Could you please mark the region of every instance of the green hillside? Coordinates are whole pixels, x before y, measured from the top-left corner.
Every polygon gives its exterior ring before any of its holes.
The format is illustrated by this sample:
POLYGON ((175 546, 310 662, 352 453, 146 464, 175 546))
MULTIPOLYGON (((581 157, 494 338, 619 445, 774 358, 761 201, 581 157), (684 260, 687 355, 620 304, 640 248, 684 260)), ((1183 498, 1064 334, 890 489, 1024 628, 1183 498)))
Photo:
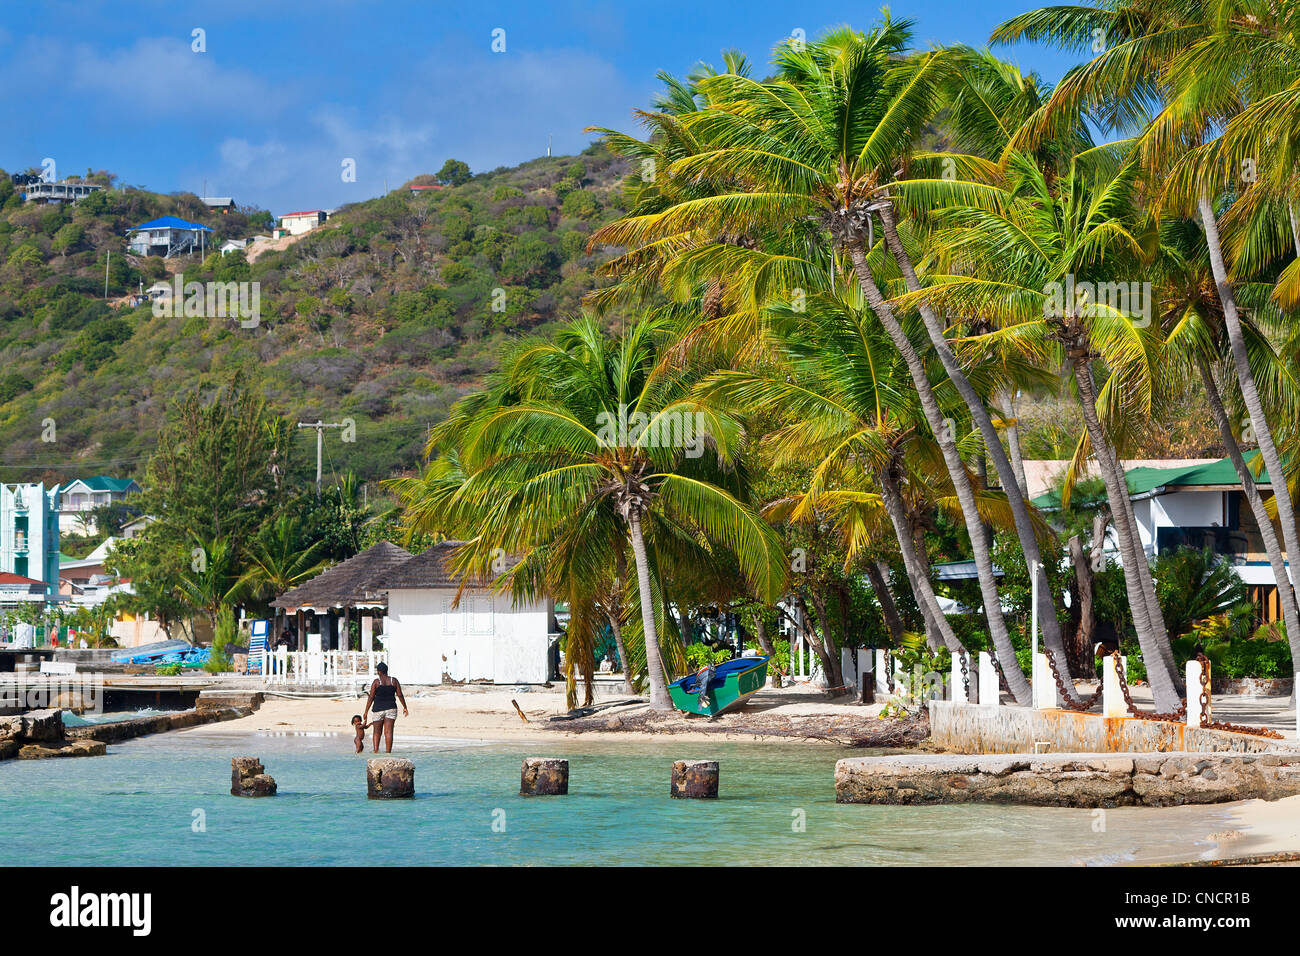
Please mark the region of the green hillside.
MULTIPOLYGON (((24 203, 4 172, 0 185, 0 480, 63 480, 90 473, 141 476, 160 422, 174 396, 197 385, 216 384, 240 368, 263 390, 275 410, 291 419, 355 420, 357 441, 350 445, 326 435, 326 470, 376 479, 416 464, 427 428, 492 367, 504 339, 568 317, 595 283, 599 259, 585 252, 588 233, 618 215, 623 162, 596 146, 577 157, 542 158, 416 195, 406 186, 436 181, 428 174, 380 198, 345 206, 327 223, 282 251, 264 253, 250 265, 241 253, 168 259, 129 256, 124 232, 134 225, 169 214, 213 227, 215 242, 267 233, 271 217, 263 210, 214 213, 192 194, 161 195, 134 188, 111 188, 68 206, 24 203), (150 304, 130 308, 123 297, 179 271, 186 281, 258 281, 260 288, 260 323, 243 329, 235 318, 156 317, 150 304)), ((314 466, 315 434, 305 431, 294 440, 292 469, 303 476, 314 466)), ((87 180, 112 184, 109 173, 86 176, 87 180)))

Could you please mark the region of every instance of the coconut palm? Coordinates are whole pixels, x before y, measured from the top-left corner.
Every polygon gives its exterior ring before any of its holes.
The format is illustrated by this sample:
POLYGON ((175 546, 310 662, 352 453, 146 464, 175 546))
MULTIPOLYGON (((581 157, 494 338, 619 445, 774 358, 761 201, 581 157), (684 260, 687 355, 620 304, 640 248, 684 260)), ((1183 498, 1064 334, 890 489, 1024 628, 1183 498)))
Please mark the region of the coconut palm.
MULTIPOLYGON (((1193 212, 1200 220, 1214 287, 1220 303, 1231 364, 1265 466, 1273 477, 1274 502, 1287 555, 1300 554, 1300 538, 1292 496, 1282 476, 1287 474, 1252 366, 1247 332, 1240 312, 1213 196, 1242 190, 1242 178, 1272 187, 1271 195, 1286 207, 1293 246, 1300 254, 1300 231, 1294 223, 1295 167, 1300 70, 1291 6, 1249 0, 1207 4, 1204 0, 1132 0, 1123 3, 1037 9, 1000 26, 992 38, 996 42, 1040 40, 1062 48, 1098 53, 1071 73, 1055 90, 1046 115, 1074 115, 1082 108, 1113 127, 1144 127, 1141 139, 1147 166, 1167 181, 1164 199, 1172 210, 1193 212)), ((1254 195, 1255 208, 1265 205, 1254 195)))
MULTIPOLYGON (((493 394, 474 399, 440 431, 455 436, 467 478, 438 509, 453 525, 475 523, 479 533, 457 561, 462 573, 490 573, 493 554, 529 555, 542 546, 559 562, 576 566, 569 578, 591 582, 611 563, 603 546, 612 519, 617 520, 620 542, 631 551, 651 708, 671 709, 662 649, 663 609, 655 550, 680 537, 734 554, 752 587, 771 601, 784 585, 785 562, 774 533, 746 501, 746 471, 741 457, 745 442, 739 423, 686 398, 684 374, 660 366, 662 324, 645 320, 634 322, 615 338, 607 334, 593 317, 583 317, 566 326, 550 341, 525 343, 507 360, 493 394), (593 537, 579 537, 584 530, 596 529, 593 537)), ((539 581, 555 577, 539 571, 539 581)))
POLYGON ((1126 587, 1158 709, 1174 710, 1178 701, 1177 681, 1163 619, 1113 440, 1101 419, 1149 415, 1153 385, 1152 355, 1157 344, 1154 327, 1144 327, 1136 303, 1111 301, 1108 296, 1087 293, 1087 283, 1121 283, 1140 275, 1148 243, 1136 203, 1137 162, 1132 156, 1115 171, 1088 152, 1077 158, 1053 191, 1041 167, 1015 152, 1007 160, 1008 180, 994 204, 955 206, 934 213, 942 226, 933 237, 939 261, 950 266, 948 275, 932 269, 929 286, 902 299, 926 299, 938 310, 985 316, 999 327, 980 339, 1038 350, 1048 340, 1060 349, 1078 393, 1090 449, 1105 482, 1121 550, 1126 587), (1107 379, 1099 391, 1095 365, 1100 360, 1107 379))
MULTIPOLYGON (((1192 221, 1178 218, 1162 227, 1160 255, 1151 274, 1156 278, 1160 319, 1165 336, 1161 367, 1176 384, 1189 379, 1201 382, 1224 447, 1242 482, 1243 495, 1255 519, 1277 587, 1277 594, 1294 659, 1300 659, 1300 612, 1295 588, 1288 575, 1283 551, 1271 512, 1258 488, 1256 474, 1247 461, 1239 435, 1240 416, 1228 413, 1228 403, 1236 404, 1235 376, 1224 360, 1226 340, 1222 311, 1207 260, 1208 253, 1192 221)), ((1280 360, 1266 334, 1249 320, 1244 324, 1256 380, 1270 382, 1291 378, 1279 368, 1280 360)), ((1266 283, 1239 285, 1237 290, 1255 305, 1255 315, 1265 319, 1280 319, 1266 283)))
MULTIPOLYGON (((941 611, 931 583, 916 516, 923 507, 937 506, 960 518, 962 508, 951 484, 926 476, 943 475, 941 454, 922 425, 923 419, 910 373, 857 286, 841 283, 838 295, 814 295, 796 310, 787 305, 769 309, 776 361, 768 367, 715 372, 699 385, 700 394, 754 414, 774 413, 782 424, 762 443, 774 468, 812 461, 814 465, 805 490, 770 505, 764 512, 775 519, 835 526, 846 543, 846 561, 854 562, 867 543, 879 541, 884 528, 891 529, 928 632, 956 655, 968 654, 941 611)), ((976 500, 976 516, 1001 527, 1011 524, 1005 497, 983 490, 976 500)), ((1007 667, 1008 685, 1017 699, 1028 699, 1028 686, 1018 668, 1007 667)))
POLYGON ((864 295, 907 364, 928 425, 939 444, 969 532, 990 631, 1001 658, 1008 666, 1014 655, 998 592, 987 537, 979 517, 973 486, 928 375, 923 357, 884 295, 870 264, 871 215, 889 203, 884 192, 932 109, 936 87, 946 67, 938 57, 902 58, 910 38, 910 24, 888 18, 868 33, 838 29, 815 43, 788 42, 776 50, 776 80, 764 83, 729 74, 703 79, 699 85, 710 106, 680 119, 685 129, 707 148, 672 164, 674 177, 736 185, 728 191, 683 200, 658 213, 627 217, 609 235, 618 242, 639 248, 688 231, 728 230, 762 237, 777 259, 722 243, 692 254, 714 270, 754 279, 752 287, 787 299, 797 291, 807 292, 808 262, 830 253, 827 242, 847 256, 864 295), (801 242, 808 251, 802 256, 785 254, 801 242), (780 233, 779 245, 767 240, 780 233))

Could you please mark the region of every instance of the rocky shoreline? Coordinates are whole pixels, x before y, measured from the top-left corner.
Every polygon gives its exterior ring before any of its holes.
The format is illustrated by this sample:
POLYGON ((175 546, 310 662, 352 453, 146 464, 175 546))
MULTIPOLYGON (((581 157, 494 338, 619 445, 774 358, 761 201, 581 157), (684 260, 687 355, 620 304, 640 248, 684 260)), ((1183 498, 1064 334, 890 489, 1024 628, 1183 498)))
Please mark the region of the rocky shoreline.
POLYGON ((106 754, 107 745, 142 736, 166 732, 209 723, 236 719, 250 715, 253 708, 232 706, 208 706, 199 709, 65 729, 62 710, 54 709, 28 711, 24 714, 0 717, 0 761, 8 759, 41 759, 61 757, 99 756, 106 754))

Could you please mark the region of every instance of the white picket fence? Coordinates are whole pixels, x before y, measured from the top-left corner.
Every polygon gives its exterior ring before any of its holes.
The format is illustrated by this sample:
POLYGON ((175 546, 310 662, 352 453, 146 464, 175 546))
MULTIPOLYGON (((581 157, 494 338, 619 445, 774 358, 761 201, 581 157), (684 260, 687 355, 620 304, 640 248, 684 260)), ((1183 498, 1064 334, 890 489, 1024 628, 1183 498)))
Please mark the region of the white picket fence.
POLYGON ((263 672, 263 683, 282 685, 321 684, 364 684, 377 676, 376 664, 387 663, 387 651, 292 651, 282 648, 265 653, 263 672))

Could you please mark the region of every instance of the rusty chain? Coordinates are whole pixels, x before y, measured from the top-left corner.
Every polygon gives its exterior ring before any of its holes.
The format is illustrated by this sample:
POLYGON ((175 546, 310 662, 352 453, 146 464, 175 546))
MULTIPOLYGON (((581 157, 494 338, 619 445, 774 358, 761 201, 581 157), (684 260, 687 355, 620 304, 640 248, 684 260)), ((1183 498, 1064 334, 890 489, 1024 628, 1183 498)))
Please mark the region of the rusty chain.
POLYGON ((964 688, 965 700, 968 704, 971 700, 970 689, 970 684, 968 668, 968 656, 964 649, 960 654, 961 671, 964 688))
POLYGON ((1066 709, 1079 712, 1087 712, 1099 701, 1102 695, 1104 681, 1099 683, 1097 691, 1086 699, 1081 697, 1077 700, 1072 700, 1053 655, 1050 650, 1044 647, 1043 652, 1046 657, 1062 701, 1066 709))
POLYGON ((1175 711, 1164 713, 1155 712, 1149 713, 1138 710, 1132 699, 1128 686, 1126 672, 1120 652, 1116 649, 1111 655, 1115 662, 1117 670, 1121 692, 1128 710, 1132 717, 1140 719, 1179 722, 1186 721, 1186 699, 1182 697, 1179 708, 1175 711))
POLYGON ((1207 720, 1206 715, 1209 710, 1210 698, 1210 673, 1209 662, 1203 653, 1198 653, 1195 658, 1201 663, 1200 680, 1200 727, 1239 733, 1274 739, 1283 739, 1283 735, 1271 729, 1207 720))

